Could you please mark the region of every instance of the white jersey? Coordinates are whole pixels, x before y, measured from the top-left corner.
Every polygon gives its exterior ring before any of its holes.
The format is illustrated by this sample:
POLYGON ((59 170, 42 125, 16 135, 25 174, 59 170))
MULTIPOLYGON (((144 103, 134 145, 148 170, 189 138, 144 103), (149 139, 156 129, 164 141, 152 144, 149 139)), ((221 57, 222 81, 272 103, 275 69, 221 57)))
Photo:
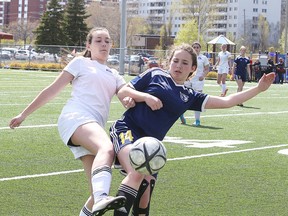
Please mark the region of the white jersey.
POLYGON ((195 75, 195 76, 200 77, 204 75, 204 71, 206 65, 207 66, 209 65, 209 61, 207 57, 205 55, 201 54, 200 53, 197 57, 197 69, 195 75))
POLYGON ((112 98, 117 92, 121 86, 125 84, 124 78, 115 70, 110 69, 109 67, 89 58, 83 57, 75 57, 63 70, 66 71, 74 76, 72 83, 72 90, 71 97, 63 108, 62 112, 58 120, 58 129, 64 143, 67 143, 76 129, 81 125, 90 122, 96 122, 104 128, 106 123, 107 122, 112 98))
POLYGON ((197 91, 202 91, 204 86, 204 79, 201 81, 200 82, 199 77, 204 76, 205 65, 206 66, 210 65, 209 64, 209 61, 207 57, 205 55, 201 54, 200 53, 197 57, 197 70, 195 71, 195 75, 189 80, 184 83, 185 86, 191 88, 192 88, 197 91))
POLYGON ((224 52, 222 51, 218 53, 219 63, 219 67, 225 68, 229 68, 229 61, 231 57, 231 53, 227 51, 224 52))

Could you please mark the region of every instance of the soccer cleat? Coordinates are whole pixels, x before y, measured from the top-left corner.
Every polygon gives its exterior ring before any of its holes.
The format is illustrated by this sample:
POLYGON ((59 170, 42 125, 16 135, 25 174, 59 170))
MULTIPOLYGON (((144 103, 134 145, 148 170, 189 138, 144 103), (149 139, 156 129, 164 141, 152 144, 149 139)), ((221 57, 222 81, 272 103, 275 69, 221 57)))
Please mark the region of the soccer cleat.
POLYGON ((237 106, 243 107, 245 105, 241 104, 237 104, 237 106))
POLYGON ((182 115, 180 116, 181 124, 186 124, 186 120, 184 116, 185 115, 182 115))
POLYGON ((225 89, 224 93, 221 94, 221 97, 225 97, 227 93, 228 89, 225 89))
POLYGON ((122 196, 113 197, 111 196, 103 196, 105 197, 101 197, 97 200, 96 201, 93 206, 92 213, 93 216, 102 216, 105 212, 109 210, 118 209, 124 206, 126 201, 126 197, 122 196))
POLYGON ((193 124, 193 126, 197 126, 196 127, 200 126, 200 120, 196 120, 193 124))

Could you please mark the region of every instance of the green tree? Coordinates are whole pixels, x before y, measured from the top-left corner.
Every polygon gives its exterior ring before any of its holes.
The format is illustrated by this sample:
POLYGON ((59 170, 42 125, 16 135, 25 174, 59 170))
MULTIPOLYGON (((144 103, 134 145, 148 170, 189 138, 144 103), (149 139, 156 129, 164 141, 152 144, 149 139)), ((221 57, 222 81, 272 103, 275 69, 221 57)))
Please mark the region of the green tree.
MULTIPOLYGON (((45 13, 44 13, 42 17, 39 25, 35 31, 36 37, 35 44, 38 45, 62 45, 66 44, 67 39, 65 34, 63 30, 63 21, 64 19, 63 14, 63 10, 61 6, 58 2, 58 0, 51 0, 49 4, 45 13)), ((59 51, 52 47, 48 47, 46 50, 51 53, 56 53, 59 51)))
POLYGON ((191 19, 193 20, 187 22, 186 24, 181 27, 175 39, 174 44, 177 45, 181 44, 182 43, 186 43, 191 44, 195 41, 197 41, 198 33, 198 29, 197 22, 195 19, 191 19))
POLYGON ((85 46, 86 40, 86 34, 87 36, 89 30, 86 23, 86 19, 91 15, 87 15, 85 8, 85 4, 84 0, 69 0, 65 12, 65 33, 67 34, 68 38, 68 45, 73 46, 85 46))

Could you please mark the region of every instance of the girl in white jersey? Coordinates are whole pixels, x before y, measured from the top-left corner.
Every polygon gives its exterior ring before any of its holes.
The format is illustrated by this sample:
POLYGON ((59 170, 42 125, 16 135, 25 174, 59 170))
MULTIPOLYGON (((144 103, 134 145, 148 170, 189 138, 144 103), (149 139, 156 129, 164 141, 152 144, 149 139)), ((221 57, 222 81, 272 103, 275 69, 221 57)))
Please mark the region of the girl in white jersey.
MULTIPOLYGON (((81 160, 91 188, 91 194, 81 211, 79 216, 92 215, 103 215, 107 210, 118 208, 125 204, 125 197, 120 196, 116 197, 108 196, 110 188, 112 174, 111 167, 114 157, 114 152, 112 144, 104 129, 108 116, 111 99, 125 83, 124 79, 115 71, 106 66, 106 62, 112 44, 108 30, 104 28, 93 28, 87 36, 86 50, 83 56, 76 57, 66 66, 53 83, 41 91, 31 103, 18 115, 11 120, 9 126, 13 129, 18 126, 33 112, 51 100, 63 90, 65 86, 71 83, 72 87, 71 97, 64 107, 58 121, 58 130, 63 141, 71 150, 75 158, 81 160)), ((134 105, 134 101, 129 98, 123 98, 119 97, 119 99, 125 107, 130 107, 134 105)))
POLYGON ((217 72, 218 70, 217 79, 217 85, 218 83, 221 87, 222 92, 221 95, 222 97, 226 96, 226 94, 228 90, 226 87, 226 79, 227 75, 230 71, 232 67, 231 66, 231 61, 230 63, 231 57, 231 53, 227 51, 227 46, 226 44, 222 44, 221 49, 222 51, 218 53, 218 57, 215 65, 214 68, 215 68, 218 66, 217 72))
MULTIPOLYGON (((201 51, 201 46, 199 42, 194 42, 192 45, 192 46, 195 51, 197 55, 197 68, 193 75, 193 77, 187 81, 185 83, 186 86, 191 88, 195 90, 196 91, 201 92, 203 91, 204 83, 205 78, 209 71, 209 62, 208 58, 204 55, 200 53, 201 51)), ((200 126, 200 111, 195 111, 195 121, 193 124, 193 126, 200 126)), ((186 120, 183 113, 183 115, 180 116, 180 121, 181 119, 182 124, 186 124, 186 120)))

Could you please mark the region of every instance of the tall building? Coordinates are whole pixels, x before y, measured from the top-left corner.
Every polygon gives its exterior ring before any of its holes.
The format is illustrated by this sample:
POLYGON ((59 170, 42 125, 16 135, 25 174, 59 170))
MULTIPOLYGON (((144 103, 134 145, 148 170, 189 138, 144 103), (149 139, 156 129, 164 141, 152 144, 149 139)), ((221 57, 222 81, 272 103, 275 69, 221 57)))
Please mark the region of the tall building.
POLYGON ((39 20, 43 13, 45 12, 46 8, 47 0, 1 0, 0 3, 0 25, 2 29, 4 25, 8 25, 13 22, 23 21, 23 22, 39 20))
MULTIPOLYGON (((283 9, 281 9, 281 5, 288 0, 223 0, 213 6, 214 10, 213 17, 208 13, 206 15, 210 20, 211 24, 203 35, 207 40, 220 34, 227 35, 232 35, 236 40, 247 35, 252 39, 257 37, 258 29, 258 19, 259 15, 263 15, 273 29, 272 30, 273 32, 278 31, 280 32, 281 13, 283 13, 283 9)), ((143 0, 139 1, 135 0, 127 0, 127 16, 139 16, 145 18, 150 25, 159 30, 162 25, 171 21, 172 27, 172 35, 176 36, 182 25, 186 23, 185 14, 178 13, 180 12, 175 9, 175 5, 179 5, 181 0, 143 0)), ((192 5, 195 9, 195 16, 199 15, 199 11, 197 12, 198 5, 192 5)), ((202 3, 206 1, 201 1, 202 3)), ((201 27, 201 22, 199 26, 201 27)))

